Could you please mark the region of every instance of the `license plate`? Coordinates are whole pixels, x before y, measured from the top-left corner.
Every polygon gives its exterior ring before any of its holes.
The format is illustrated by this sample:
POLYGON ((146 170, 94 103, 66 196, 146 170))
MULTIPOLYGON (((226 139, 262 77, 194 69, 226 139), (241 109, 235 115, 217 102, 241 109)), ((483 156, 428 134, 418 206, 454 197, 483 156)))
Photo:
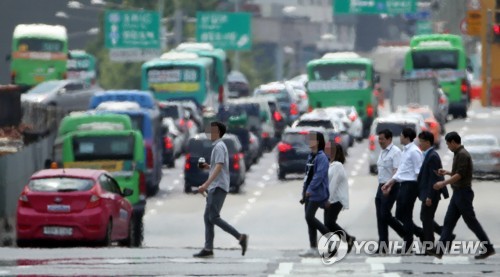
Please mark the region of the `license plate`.
POLYGON ((70 212, 70 206, 68 205, 48 205, 47 208, 48 211, 51 212, 70 212))
POLYGON ((47 226, 45 227, 44 228, 44 233, 45 235, 62 236, 70 236, 73 234, 73 230, 72 228, 64 227, 51 227, 47 226))

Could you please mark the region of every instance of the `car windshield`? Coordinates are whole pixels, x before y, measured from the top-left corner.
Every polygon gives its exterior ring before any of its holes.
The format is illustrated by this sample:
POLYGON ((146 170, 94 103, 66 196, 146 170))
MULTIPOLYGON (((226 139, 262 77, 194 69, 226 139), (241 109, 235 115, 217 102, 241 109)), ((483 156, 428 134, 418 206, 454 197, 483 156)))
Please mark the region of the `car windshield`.
POLYGON ((200 139, 196 140, 194 139, 189 142, 188 148, 188 152, 191 156, 198 157, 205 157, 205 159, 210 158, 212 149, 212 143, 210 140, 206 139, 200 139))
POLYGON ((498 142, 496 139, 492 138, 471 138, 467 139, 468 138, 464 139, 464 146, 498 146, 498 142))
POLYGON ((426 50, 424 51, 414 51, 412 54, 412 58, 414 69, 458 69, 458 51, 454 50, 426 50))
POLYGON ((303 126, 312 127, 322 127, 326 129, 333 129, 334 127, 331 121, 327 120, 302 120, 296 125, 299 127, 305 127, 303 126))
POLYGON ((407 123, 397 123, 387 122, 383 122, 378 124, 376 130, 376 134, 377 134, 381 131, 387 129, 391 131, 393 135, 393 137, 400 136, 404 128, 411 128, 415 130, 416 128, 415 124, 407 123))
POLYGON ((63 177, 58 178, 52 178, 34 179, 30 181, 28 186, 31 191, 42 192, 60 192, 83 191, 87 191, 91 189, 94 185, 94 181, 89 179, 71 178, 63 177))
POLYGON ((309 144, 308 140, 309 136, 309 132, 305 131, 304 132, 296 133, 286 133, 283 137, 283 141, 289 144, 294 145, 307 145, 309 144))
POLYGON ((356 81, 365 80, 367 77, 367 65, 357 64, 324 64, 313 67, 312 72, 315 80, 320 80, 327 81, 331 80, 336 81, 356 81))
POLYGON ((133 136, 121 136, 113 135, 111 136, 89 136, 75 137, 73 140, 73 148, 74 156, 76 161, 114 160, 134 160, 134 145, 135 140, 133 136))
POLYGON ((267 95, 275 97, 278 101, 283 102, 288 100, 288 96, 287 92, 285 88, 279 89, 280 88, 276 88, 272 89, 258 89, 255 91, 255 95, 257 96, 262 95, 267 95))
POLYGON ((174 119, 178 119, 180 117, 179 112, 179 110, 177 106, 165 106, 161 108, 161 111, 162 117, 169 117, 174 119))
POLYGON ((60 81, 48 81, 39 84, 28 91, 27 94, 46 94, 63 87, 65 83, 60 81))

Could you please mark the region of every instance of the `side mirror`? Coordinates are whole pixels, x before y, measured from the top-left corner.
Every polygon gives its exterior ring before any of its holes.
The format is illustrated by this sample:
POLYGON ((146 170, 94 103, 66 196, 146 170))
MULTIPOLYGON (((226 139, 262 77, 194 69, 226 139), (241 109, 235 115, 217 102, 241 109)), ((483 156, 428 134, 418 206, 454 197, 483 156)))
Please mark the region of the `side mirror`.
POLYGON ((466 71, 469 71, 471 73, 475 72, 474 71, 473 67, 470 65, 468 65, 466 69, 468 70, 466 71))
POLYGON ((8 62, 10 62, 12 57, 11 54, 7 54, 5 57, 5 61, 8 62))
POLYGON ((132 195, 133 194, 133 190, 128 188, 125 188, 122 193, 122 196, 127 197, 132 195))
POLYGON ((376 83, 380 83, 380 75, 376 74, 374 77, 374 82, 376 83))

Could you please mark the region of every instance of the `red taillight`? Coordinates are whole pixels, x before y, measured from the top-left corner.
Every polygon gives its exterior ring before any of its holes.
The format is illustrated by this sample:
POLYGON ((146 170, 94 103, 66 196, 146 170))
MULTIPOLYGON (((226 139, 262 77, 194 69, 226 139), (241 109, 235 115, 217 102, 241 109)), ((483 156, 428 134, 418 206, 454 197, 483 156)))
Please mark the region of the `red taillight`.
POLYGON ((428 122, 428 127, 431 129, 437 128, 438 124, 439 123, 433 122, 428 122))
POLYGON ((292 146, 291 145, 286 143, 280 142, 278 145, 278 151, 281 152, 286 152, 292 150, 292 146))
POLYGON ((500 151, 495 151, 491 153, 491 156, 494 158, 500 158, 500 151))
POLYGON ((445 97, 440 97, 439 100, 439 104, 445 104, 446 102, 446 101, 445 97))
POLYGON ((305 100, 305 99, 309 98, 307 96, 307 94, 302 94, 301 93, 300 98, 305 100))
POLYGON ((250 137, 249 139, 249 143, 251 144, 255 143, 255 138, 254 137, 250 137))
POLYGON ((173 147, 172 139, 169 137, 164 137, 164 145, 166 149, 172 149, 173 147))
POLYGON ((339 136, 337 136, 337 138, 336 136, 334 140, 336 142, 334 143, 341 144, 342 140, 343 139, 339 136))
POLYGON ((240 160, 243 156, 243 154, 234 154, 233 157, 233 168, 234 170, 238 170, 240 169, 240 165, 239 164, 240 160))
POLYGON ((263 137, 261 138, 269 138, 269 133, 265 132, 263 132, 261 136, 263 137))
POLYGON ((308 112, 312 112, 313 111, 313 107, 311 106, 308 107, 308 112))
POLYGON ((184 119, 180 119, 179 124, 181 127, 185 126, 185 120, 184 119))
POLYGON ((146 178, 144 172, 139 172, 139 191, 140 197, 141 199, 145 199, 147 194, 146 178))
POLYGON ((302 135, 308 135, 309 133, 309 131, 299 131, 298 133, 302 135))
POLYGON ((298 109, 296 104, 294 103, 293 102, 290 106, 290 114, 293 115, 298 115, 298 109))
POLYGON ((374 110, 371 104, 368 104, 366 107, 366 112, 368 117, 373 117, 374 110))
POLYGON ((496 24, 494 24, 493 27, 493 31, 495 35, 500 35, 500 25, 496 24))
POLYGON ((192 128, 193 124, 193 121, 189 120, 187 123, 187 126, 189 129, 192 128))
POLYGON ((374 151, 376 147, 375 144, 375 139, 376 139, 375 135, 370 135, 369 140, 369 149, 370 151, 374 151))
POLYGON ((276 122, 277 121, 281 121, 283 119, 281 114, 277 111, 275 111, 273 115, 273 116, 276 122))
POLYGON ((224 99, 224 88, 221 84, 218 89, 218 99, 219 103, 223 103, 224 99))
POLYGON ((464 79, 462 79, 461 86, 461 90, 462 94, 466 94, 468 90, 468 88, 467 81, 464 79))
POLYGON ((10 76, 11 78, 11 84, 15 84, 16 74, 16 72, 14 71, 12 71, 10 76))
POLYGON ((29 200, 25 192, 22 192, 22 193, 19 198, 18 201, 19 206, 22 207, 31 207, 30 202, 29 204, 29 200))
POLYGON ((154 167, 154 163, 152 147, 149 145, 147 146, 146 147, 146 164, 147 168, 152 168, 154 167))
POLYGON ((62 79, 65 80, 63 79, 67 79, 67 74, 65 71, 62 75, 62 79))
POLYGON ((191 165, 190 164, 190 154, 186 154, 185 159, 185 170, 190 170, 191 165))
POLYGON ((349 119, 353 122, 357 119, 357 115, 355 114, 351 114, 349 117, 349 119))
POLYGON ((98 207, 100 204, 100 197, 98 195, 94 194, 92 194, 86 207, 88 209, 98 207))

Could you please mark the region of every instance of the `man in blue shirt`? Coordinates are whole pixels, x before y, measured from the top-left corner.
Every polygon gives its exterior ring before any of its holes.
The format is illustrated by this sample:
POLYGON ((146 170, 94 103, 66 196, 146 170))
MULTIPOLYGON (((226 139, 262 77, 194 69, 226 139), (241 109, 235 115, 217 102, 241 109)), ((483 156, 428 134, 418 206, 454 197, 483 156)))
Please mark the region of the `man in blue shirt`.
POLYGON ((324 152, 325 144, 325 140, 323 134, 318 132, 310 132, 309 145, 312 152, 309 156, 306 166, 306 173, 301 202, 305 204, 305 216, 308 227, 310 245, 310 249, 300 255, 301 257, 318 256, 317 243, 317 231, 319 230, 323 235, 330 232, 328 228, 319 220, 314 216, 319 208, 324 208, 329 196, 329 187, 328 176, 329 162, 328 158, 324 152))

